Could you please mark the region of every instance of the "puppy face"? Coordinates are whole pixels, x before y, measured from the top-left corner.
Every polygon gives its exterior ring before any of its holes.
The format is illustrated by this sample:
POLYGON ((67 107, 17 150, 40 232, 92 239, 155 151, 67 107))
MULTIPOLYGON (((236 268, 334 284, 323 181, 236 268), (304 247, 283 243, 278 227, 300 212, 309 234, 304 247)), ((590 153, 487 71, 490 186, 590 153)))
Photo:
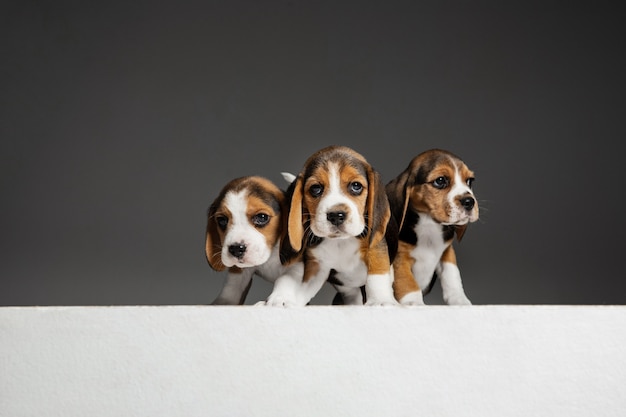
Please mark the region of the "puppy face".
POLYGON ((351 164, 347 161, 329 161, 321 165, 315 166, 307 176, 304 182, 303 201, 304 206, 309 214, 311 229, 316 236, 334 238, 346 238, 360 235, 364 231, 365 225, 364 219, 367 193, 367 178, 362 164, 351 164))
POLYGON ((208 215, 206 239, 206 256, 211 267, 217 270, 222 270, 226 267, 246 268, 263 264, 268 260, 273 249, 280 237, 281 225, 281 213, 284 208, 284 193, 270 181, 260 177, 243 177, 231 181, 224 187, 215 201, 211 204, 208 215))
POLYGON ((402 194, 405 209, 410 208, 418 212, 428 213, 435 221, 445 225, 465 225, 478 219, 479 215, 479 209, 472 188, 474 174, 461 159, 449 152, 436 149, 425 152, 414 158, 405 172, 393 182, 388 185, 388 191, 392 190, 389 196, 402 194))
POLYGON ((300 250, 303 236, 307 232, 302 227, 308 227, 315 236, 326 238, 345 238, 370 235, 386 223, 390 215, 383 187, 379 187, 380 180, 378 175, 361 155, 349 148, 340 146, 330 146, 315 153, 306 161, 303 169, 294 182, 288 224, 288 236, 292 249, 300 250))

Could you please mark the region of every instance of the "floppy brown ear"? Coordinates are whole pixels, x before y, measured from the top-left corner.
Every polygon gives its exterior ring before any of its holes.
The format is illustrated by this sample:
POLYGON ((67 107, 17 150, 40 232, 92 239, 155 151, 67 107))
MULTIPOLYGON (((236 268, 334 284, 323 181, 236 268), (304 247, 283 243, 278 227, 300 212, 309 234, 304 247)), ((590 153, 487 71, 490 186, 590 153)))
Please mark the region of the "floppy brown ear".
POLYGON ((303 184, 302 175, 298 175, 295 181, 292 194, 291 195, 287 226, 287 240, 293 251, 298 252, 301 250, 304 233, 303 220, 302 214, 303 184))
POLYGON ((370 244, 379 242, 384 237, 386 228, 390 218, 391 214, 389 203, 386 193, 378 172, 370 168, 368 172, 368 192, 366 204, 367 204, 367 228, 369 236, 370 244))
POLYGON ((399 229, 401 231, 407 210, 410 196, 412 192, 412 187, 409 183, 408 179, 410 174, 408 170, 406 170, 387 185, 386 190, 392 214, 396 220, 399 229))
POLYGON ((459 225, 455 227, 455 233, 458 241, 462 241, 461 240, 464 235, 467 228, 468 224, 464 224, 466 225, 459 225))
POLYGON ((216 206, 214 202, 211 206, 208 213, 208 218, 206 230, 205 252, 208 263, 215 271, 222 271, 227 267, 222 263, 221 254, 222 246, 220 237, 217 228, 216 222, 214 218, 216 210, 216 206))

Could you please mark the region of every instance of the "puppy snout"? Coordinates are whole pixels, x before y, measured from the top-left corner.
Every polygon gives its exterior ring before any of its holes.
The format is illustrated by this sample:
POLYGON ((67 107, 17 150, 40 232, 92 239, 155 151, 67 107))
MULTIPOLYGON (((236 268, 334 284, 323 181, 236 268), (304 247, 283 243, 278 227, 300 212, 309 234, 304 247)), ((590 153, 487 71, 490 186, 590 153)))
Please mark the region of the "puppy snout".
POLYGON ((245 244, 241 243, 237 243, 230 245, 228 248, 229 253, 234 257, 235 257, 239 259, 243 257, 243 256, 246 251, 247 247, 245 244))
POLYGON ((475 199, 472 197, 469 196, 461 198, 460 202, 463 207, 468 211, 472 210, 475 204, 475 199))
POLYGON ((340 225, 345 221, 346 217, 346 212, 344 211, 335 211, 327 213, 327 220, 332 224, 335 226, 339 226, 340 225))

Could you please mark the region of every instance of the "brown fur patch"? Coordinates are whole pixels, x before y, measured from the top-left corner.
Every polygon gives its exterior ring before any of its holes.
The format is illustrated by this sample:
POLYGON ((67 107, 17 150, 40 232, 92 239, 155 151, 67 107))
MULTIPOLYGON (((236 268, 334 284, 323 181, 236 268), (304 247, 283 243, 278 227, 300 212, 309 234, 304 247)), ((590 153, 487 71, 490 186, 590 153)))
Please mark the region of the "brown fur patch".
MULTIPOLYGON (((364 177, 359 170, 352 166, 347 165, 340 168, 339 166, 341 191, 354 201, 359 210, 358 214, 362 217, 365 217, 366 203, 370 195, 370 186, 368 178, 364 177), (360 183, 363 187, 362 192, 358 195, 351 195, 348 191, 349 185, 355 182, 360 183)), ((362 168, 369 171, 370 169, 368 165, 364 165, 362 168)))
POLYGON ((446 262, 451 263, 456 265, 457 263, 455 251, 452 245, 451 245, 446 248, 442 254, 441 258, 441 262, 446 262))
POLYGON ((318 185, 323 188, 322 195, 328 188, 330 184, 330 179, 328 173, 328 167, 325 165, 323 166, 316 167, 304 181, 301 192, 302 206, 302 210, 307 213, 308 217, 311 221, 315 221, 315 217, 318 205, 321 200, 321 197, 313 197, 309 191, 313 186, 318 185))
POLYGON ((450 211, 449 202, 447 198, 449 190, 449 186, 443 189, 437 189, 431 185, 433 181, 440 177, 444 177, 449 179, 453 179, 455 174, 455 170, 453 166, 446 162, 442 162, 437 168, 431 171, 426 178, 426 182, 422 184, 415 184, 410 195, 410 204, 416 211, 429 213, 437 222, 446 222, 450 211))
POLYGON ((372 246, 368 245, 366 239, 364 239, 360 250, 361 257, 367 266, 368 274, 384 274, 389 272, 391 267, 387 246, 384 240, 379 241, 376 245, 372 246))
POLYGON ((222 205, 223 196, 212 205, 208 216, 206 232, 205 249, 206 258, 210 266, 217 271, 223 271, 226 267, 222 262, 221 253, 225 232, 217 224, 217 218, 220 216, 224 216, 230 219, 231 215, 229 210, 222 205))
POLYGON ((286 263, 302 249, 304 234, 304 216, 302 202, 302 193, 303 183, 302 174, 300 174, 295 181, 289 209, 288 219, 285 226, 287 230, 285 234, 285 238, 281 244, 281 253, 286 253, 284 260, 286 263), (290 246, 286 251, 283 246, 290 246))
POLYGON ((414 277, 412 271, 412 267, 415 262, 414 258, 410 254, 410 252, 413 248, 413 246, 404 242, 399 242, 398 252, 393 262, 394 272, 394 277, 393 288, 395 298, 399 301, 409 293, 421 290, 414 277))
POLYGON ((303 282, 307 282, 314 276, 318 273, 320 268, 319 263, 316 259, 312 258, 308 258, 304 265, 304 267, 303 282))
POLYGON ((251 194, 248 198, 247 212, 246 213, 248 219, 252 219, 256 214, 266 214, 270 216, 270 220, 265 226, 256 228, 260 233, 264 235, 267 243, 270 248, 276 244, 280 236, 281 224, 280 212, 275 211, 275 209, 259 198, 251 194))

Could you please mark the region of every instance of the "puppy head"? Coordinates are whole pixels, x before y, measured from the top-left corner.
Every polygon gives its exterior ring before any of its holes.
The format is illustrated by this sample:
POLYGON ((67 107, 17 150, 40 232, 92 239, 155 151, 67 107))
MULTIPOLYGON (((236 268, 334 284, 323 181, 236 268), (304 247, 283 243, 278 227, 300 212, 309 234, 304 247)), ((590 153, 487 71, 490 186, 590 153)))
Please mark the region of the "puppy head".
POLYGON ((424 152, 415 157, 403 173, 387 185, 387 192, 394 208, 394 213, 401 226, 408 209, 427 214, 440 224, 457 226, 457 238, 461 238, 468 223, 478 220, 479 214, 479 208, 472 189, 474 174, 459 157, 447 151, 438 149, 433 149, 424 152))
POLYGON ((303 241, 307 241, 305 230, 318 237, 340 239, 359 236, 381 239, 384 234, 384 227, 390 216, 388 203, 378 175, 362 155, 349 148, 341 146, 331 146, 314 153, 305 163, 303 169, 297 177, 291 188, 291 198, 287 230, 287 237, 290 245, 296 252, 301 250, 303 241))
POLYGON ((267 179, 255 176, 236 178, 225 185, 218 196, 209 208, 206 232, 206 256, 210 266, 214 269, 220 271, 227 267, 234 267, 243 268, 260 265, 267 261, 275 245, 279 241, 281 230, 281 215, 285 210, 284 192, 267 179))

